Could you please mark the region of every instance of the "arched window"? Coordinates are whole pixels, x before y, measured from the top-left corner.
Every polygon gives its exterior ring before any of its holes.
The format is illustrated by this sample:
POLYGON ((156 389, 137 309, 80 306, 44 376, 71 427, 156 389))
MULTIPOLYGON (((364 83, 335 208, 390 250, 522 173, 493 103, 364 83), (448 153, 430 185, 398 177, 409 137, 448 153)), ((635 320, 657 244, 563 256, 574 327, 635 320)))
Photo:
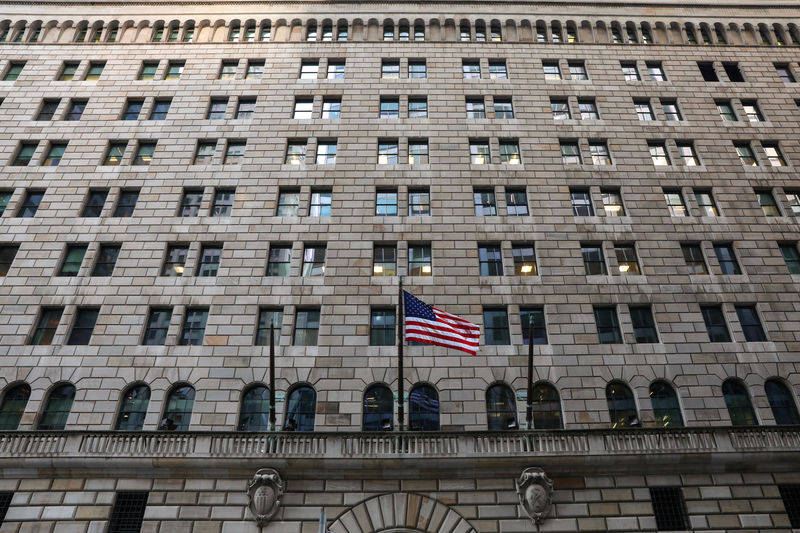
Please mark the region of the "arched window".
POLYGON ((398 27, 398 39, 401 41, 410 41, 410 30, 408 22, 401 22, 398 27))
POLYGON ((0 408, 0 430, 16 430, 23 414, 30 396, 31 391, 30 386, 26 383, 20 383, 8 389, 3 398, 0 408))
POLYGON ((419 384, 412 388, 409 397, 409 429, 413 431, 437 431, 440 429, 439 406, 439 400, 438 393, 433 386, 426 384, 419 384))
POLYGON ((471 34, 470 23, 463 19, 460 23, 460 41, 471 41, 471 34))
POLYGON ((363 416, 362 427, 363 431, 391 431, 393 428, 393 407, 394 401, 392 391, 386 386, 381 384, 377 384, 370 387, 365 391, 363 399, 363 416))
POLYGON ((664 381, 659 380, 652 383, 649 389, 649 393, 656 424, 663 427, 684 427, 684 423, 681 412, 677 396, 674 390, 669 384, 664 381))
POLYGON ((140 384, 131 387, 124 393, 116 425, 116 430, 133 431, 141 431, 143 426, 148 407, 151 394, 150 388, 146 385, 140 384))
POLYGON ((315 21, 309 21, 307 24, 307 28, 306 41, 317 41, 317 25, 315 21))
POLYGON ((502 32, 500 22, 496 21, 492 21, 490 24, 491 36, 491 41, 498 42, 502 41, 502 32))
POLYGON ((556 388, 549 384, 545 383, 539 383, 534 387, 531 401, 532 407, 533 424, 535 429, 559 429, 563 428, 563 424, 559 394, 556 388))
POLYGON ((168 397, 163 416, 158 430, 183 431, 189 430, 191 416, 195 397, 195 391, 192 386, 184 384, 176 387, 171 392, 168 397))
POLYGON ((800 424, 800 414, 799 414, 791 392, 787 386, 778 380, 772 379, 765 382, 765 391, 777 425, 795 425, 800 424))
POLYGON ((324 42, 329 42, 333 41, 333 28, 331 23, 325 23, 322 27, 322 35, 321 40, 324 42))
POLYGON ((737 426, 752 426, 759 425, 745 386, 739 380, 729 379, 724 382, 722 386, 722 390, 725 402, 728 410, 732 425, 737 426))
POLYGON ((237 429, 240 431, 266 431, 269 429, 270 397, 269 388, 259 384, 250 387, 242 394, 240 415, 237 429))
POLYGON ((486 398, 486 403, 488 426, 488 430, 510 430, 518 428, 516 405, 514 394, 512 390, 505 384, 499 384, 491 386, 487 389, 486 398))
POLYGON ((51 391, 38 424, 38 430, 63 430, 64 428, 72 406, 76 390, 72 384, 62 384, 51 391))
POLYGON ((414 27, 414 41, 425 41, 425 25, 421 22, 415 22, 414 27))
POLYGON ((394 23, 391 21, 385 21, 383 27, 383 41, 394 41, 394 23))
POLYGON ((634 427, 639 426, 640 423, 633 394, 628 386, 619 382, 611 382, 606 388, 606 395, 612 428, 634 427))
POLYGON ((475 40, 478 42, 486 42, 486 29, 484 21, 479 20, 475 22, 475 40))
POLYGON ((289 394, 287 402, 287 409, 283 429, 287 431, 313 431, 314 425, 316 406, 316 393, 313 388, 306 386, 301 386, 296 388, 289 394))

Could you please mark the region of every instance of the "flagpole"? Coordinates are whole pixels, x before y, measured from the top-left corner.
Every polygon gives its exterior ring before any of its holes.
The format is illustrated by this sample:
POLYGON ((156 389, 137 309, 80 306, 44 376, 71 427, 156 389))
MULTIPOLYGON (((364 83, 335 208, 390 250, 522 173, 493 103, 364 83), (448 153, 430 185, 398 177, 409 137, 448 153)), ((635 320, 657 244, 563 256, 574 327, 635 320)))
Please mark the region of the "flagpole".
POLYGON ((532 418, 533 385, 533 346, 534 326, 533 313, 530 314, 529 334, 528 357, 527 387, 526 408, 526 417, 527 429, 533 429, 532 418))
POLYGON ((269 422, 271 431, 275 431, 276 427, 276 417, 275 394, 275 368, 274 345, 274 325, 272 319, 270 322, 270 330, 269 334, 270 342, 270 350, 269 354, 270 364, 270 381, 269 385, 270 405, 269 422))
POLYGON ((404 429, 404 407, 403 362, 403 349, 404 311, 403 293, 402 282, 403 278, 399 275, 399 282, 398 287, 399 291, 398 312, 398 399, 398 428, 401 433, 404 429))

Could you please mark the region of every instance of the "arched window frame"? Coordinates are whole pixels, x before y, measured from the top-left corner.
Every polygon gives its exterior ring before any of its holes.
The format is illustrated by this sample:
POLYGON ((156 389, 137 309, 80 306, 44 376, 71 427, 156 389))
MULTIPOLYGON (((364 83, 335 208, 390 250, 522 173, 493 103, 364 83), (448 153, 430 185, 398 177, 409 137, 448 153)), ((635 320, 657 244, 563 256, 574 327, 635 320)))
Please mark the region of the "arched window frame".
POLYGON ((74 385, 70 383, 60 383, 51 389, 48 394, 37 425, 37 429, 56 431, 64 429, 72 407, 76 393, 76 389, 74 385), (62 402, 57 405, 53 402, 62 402))
POLYGON ((317 394, 313 387, 307 384, 301 384, 293 387, 287 395, 286 406, 286 412, 283 427, 283 431, 313 431, 315 422, 316 402, 317 394), (298 400, 293 400, 293 396, 297 394, 301 394, 304 392, 311 392, 311 397, 302 401, 298 400), (305 410, 293 409, 295 407, 305 407, 305 410), (291 402, 295 401, 294 407, 291 402), (298 418, 301 420, 298 424, 298 418))
POLYGON ((172 387, 165 398, 164 408, 158 430, 179 431, 188 431, 190 426, 193 409, 193 405, 196 397, 196 392, 193 386, 187 383, 178 383, 172 387), (173 396, 180 393, 185 394, 185 398, 177 398, 173 400, 173 396), (176 402, 185 402, 182 406, 176 402))
POLYGON ((486 391, 486 405, 488 429, 497 431, 514 430, 519 428, 517 413, 515 393, 512 388, 505 383, 499 382, 491 385, 486 391), (493 391, 502 391, 503 397, 492 398, 493 391), (497 402, 507 400, 508 407, 497 407, 497 402))
POLYGON ((31 394, 31 387, 25 382, 17 382, 5 387, 0 404, 0 430, 6 431, 13 430, 17 430, 22 417, 24 413, 31 394))
POLYGON ((139 382, 130 385, 124 390, 121 396, 119 409, 115 425, 115 430, 126 431, 142 431, 144 422, 148 410, 151 393, 150 387, 146 383, 139 382))
POLYGON ((733 426, 755 426, 759 425, 758 419, 747 387, 740 379, 730 378, 723 382, 722 387, 723 396, 733 426))
POLYGON ((439 394, 436 388, 428 383, 418 383, 413 386, 409 393, 409 429, 413 431, 440 431, 440 411, 439 394))
POLYGON ((540 381, 533 386, 533 395, 531 400, 533 425, 534 429, 563 429, 563 412, 561 406, 561 401, 558 389, 551 383, 544 381, 540 381), (545 397, 544 392, 550 393, 550 397, 545 397))
POLYGON ((239 417, 237 425, 237 431, 269 431, 270 405, 270 392, 268 387, 262 383, 252 383, 243 389, 240 399, 239 406, 239 417))
POLYGON ((394 426, 394 397, 390 388, 386 385, 382 383, 375 383, 365 389, 362 400, 362 431, 391 431, 394 426))
POLYGON ((797 404, 790 386, 781 379, 772 378, 765 381, 765 392, 777 425, 796 425, 800 424, 800 413, 798 413, 797 404))
POLYGON ((660 427, 679 428, 685 426, 679 399, 677 392, 671 384, 664 380, 655 380, 650 384, 649 391, 649 395, 655 419, 656 425, 660 427), (672 402, 672 406, 667 404, 672 402))
POLYGON ((611 381, 606 387, 606 397, 612 428, 637 427, 641 425, 635 396, 632 390, 627 384, 620 381, 611 381))

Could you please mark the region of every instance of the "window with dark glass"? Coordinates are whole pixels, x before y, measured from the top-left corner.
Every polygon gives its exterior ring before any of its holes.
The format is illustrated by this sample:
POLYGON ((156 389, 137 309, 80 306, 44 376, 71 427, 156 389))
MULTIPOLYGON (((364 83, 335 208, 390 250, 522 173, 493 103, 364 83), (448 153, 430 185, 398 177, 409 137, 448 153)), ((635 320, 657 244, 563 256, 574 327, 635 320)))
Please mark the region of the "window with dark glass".
MULTIPOLYGON (((58 81, 72 81, 79 66, 79 62, 70 61, 64 62, 61 69, 58 77, 58 81)), ((11 73, 11 67, 9 67, 9 73, 11 73)), ((17 72, 17 77, 20 72, 17 72)))
POLYGON ((533 345, 544 345, 548 344, 546 325, 544 310, 542 307, 535 307, 531 308, 520 308, 520 322, 522 334, 523 344, 528 345, 530 341, 531 324, 533 327, 533 345))
MULTIPOLYGON (((141 69, 138 76, 138 80, 153 80, 157 71, 159 65, 158 61, 147 61, 142 63, 141 69)), ((74 70, 73 73, 74 76, 74 70)))
POLYGON ((397 273, 397 251, 395 245, 375 245, 373 253, 373 276, 395 276, 397 273))
POLYGON ((293 344, 296 346, 316 346, 318 343, 318 339, 320 323, 320 310, 301 309, 297 311, 295 325, 293 344))
POLYGON ((123 394, 120 409, 115 427, 116 430, 127 431, 142 431, 151 395, 151 389, 146 385, 135 385, 127 389, 123 394))
POLYGON ((612 382, 607 385, 606 390, 606 396, 611 424, 613 429, 631 427, 637 427, 641 425, 639 419, 635 401, 633 394, 628 386, 619 382, 612 382))
POLYGON ((581 244, 581 251, 587 275, 602 275, 607 274, 607 271, 602 248, 599 244, 581 244))
POLYGON ((152 160, 157 144, 156 142, 149 142, 139 141, 136 153, 132 162, 132 165, 145 166, 150 164, 152 160))
MULTIPOLYGON (((31 394, 31 387, 26 383, 21 383, 8 388, 3 397, 0 407, 0 431, 12 431, 17 430, 31 394)), ((2 523, 3 515, 2 509, 0 506, 0 523, 2 523)))
POLYGON ((19 245, 2 245, 0 248, 0 277, 3 277, 7 275, 11 265, 19 249, 19 245))
POLYGON ((214 201, 211 212, 211 216, 229 216, 231 215, 235 197, 235 189, 216 189, 214 197, 214 201))
POLYGON ((37 121, 48 121, 53 120, 58 107, 60 103, 60 99, 44 99, 42 103, 36 118, 37 121))
POLYGON ((570 198, 574 216, 594 216, 594 211, 589 190, 570 190, 570 198))
POLYGON ((269 389, 262 385, 255 385, 250 387, 242 394, 239 421, 237 425, 237 431, 268 431, 270 428, 269 418, 270 414, 270 396, 269 389))
POLYGON ((737 62, 722 62, 722 66, 726 73, 728 77, 729 81, 736 83, 744 82, 745 80, 737 62))
POLYGON ((93 62, 95 61, 89 63, 89 66, 85 75, 84 80, 87 81, 98 81, 103 71, 105 66, 105 62, 93 62))
POLYGON ((171 104, 172 99, 168 98, 169 99, 156 99, 153 104, 150 115, 149 120, 165 120, 169 111, 171 104))
POLYGON ((83 217, 100 217, 108 195, 108 190, 90 190, 87 200, 81 215, 83 217))
POLYGON ((713 217, 720 216, 712 194, 711 190, 701 190, 695 189, 694 191, 695 199, 701 212, 701 216, 713 217))
POLYGON ((323 276, 325 272, 325 267, 326 245, 306 245, 303 256, 302 270, 301 275, 305 277, 323 276))
POLYGON ((533 424, 534 429, 563 429, 563 424, 560 399, 557 389, 551 385, 546 383, 539 383, 534 386, 531 401, 533 424))
POLYGON ((129 99, 123 112, 121 118, 123 120, 131 120, 129 121, 137 120, 144 104, 144 99, 129 99))
MULTIPOLYGON (((798 251, 796 244, 779 244, 780 250, 788 270, 790 274, 800 274, 800 254, 798 251)), ((0 257, 2 257, 2 249, 0 249, 0 257)))
POLYGON ((0 190, 0 217, 5 212, 11 197, 13 193, 12 191, 4 190, 0 190))
POLYGON ((639 275, 641 273, 634 245, 632 244, 625 244, 615 243, 614 248, 620 274, 625 275, 639 275))
POLYGON ((222 252, 222 246, 216 245, 204 245, 201 251, 200 258, 196 275, 200 277, 212 277, 217 276, 222 252))
POLYGON ((268 258, 268 262, 266 274, 268 276, 289 276, 291 253, 291 246, 283 245, 274 245, 270 247, 268 258))
POLYGON ((99 313, 99 308, 79 308, 76 313, 72 329, 66 343, 68 345, 89 345, 99 313))
POLYGON ((142 343, 144 345, 165 345, 168 330, 172 315, 172 308, 151 308, 149 312, 148 319, 142 343))
POLYGON ((102 244, 98 252, 93 271, 91 275, 97 277, 102 277, 111 276, 112 274, 122 246, 115 244, 102 244))
POLYGON ((497 384, 489 387, 486 393, 486 404, 488 428, 491 431, 496 431, 513 430, 518 429, 516 403, 514 393, 506 384, 497 384))
POLYGON ((721 117, 724 121, 734 122, 738 121, 736 114, 730 100, 716 100, 715 103, 721 117))
POLYGON ((87 250, 87 245, 81 244, 76 245, 71 245, 67 246, 66 252, 58 275, 72 277, 77 276, 87 250))
POLYGON ((505 309, 485 309, 483 313, 485 342, 486 345, 506 345, 510 344, 510 338, 507 313, 505 309))
POLYGON ((514 262, 515 275, 522 276, 538 275, 534 244, 516 244, 512 246, 512 254, 514 262))
POLYGON ((195 398, 195 389, 189 385, 179 385, 171 391, 167 398, 167 402, 164 411, 163 416, 158 428, 159 430, 174 431, 189 431, 192 410, 195 398))
POLYGON ((409 262, 408 274, 411 276, 428 276, 432 275, 432 264, 431 249, 430 245, 414 244, 409 246, 408 252, 409 262))
POLYGON ((721 306, 701 306, 701 311, 708 334, 710 342, 731 342, 731 338, 727 326, 721 306))
POLYGON ((53 389, 49 394, 40 418, 37 425, 38 430, 60 431, 64 429, 72 407, 76 391, 75 387, 71 384, 62 384, 53 389))
POLYGON ((234 119, 248 120, 252 118, 254 113, 256 102, 256 98, 241 98, 241 96, 238 100, 234 119))
POLYGON ((779 490, 791 527, 796 528, 800 528, 800 483, 796 484, 784 484, 778 485, 779 490))
POLYGON ((396 344, 395 325, 395 313, 394 309, 373 309, 371 312, 370 327, 370 346, 391 346, 396 344))
POLYGON ((655 323, 650 306, 629 306, 629 310, 635 339, 637 343, 657 343, 659 342, 655 323))
POLYGON ((677 396, 673 388, 669 384, 664 381, 659 380, 653 382, 649 388, 649 393, 655 421, 656 425, 660 427, 677 428, 685 427, 680 407, 677 396))
POLYGON ((708 274, 708 272, 702 251, 699 244, 685 243, 687 244, 681 244, 682 253, 686 264, 687 265, 689 274, 702 275, 708 274))
POLYGON ((53 308, 42 308, 38 321, 30 340, 30 345, 51 345, 55 334, 60 322, 64 309, 63 307, 57 307, 53 308))
POLYGON ((618 319, 615 307, 595 307, 594 312, 599 342, 602 344, 615 344, 622 343, 622 338, 618 319))
POLYGON ((185 61, 169 61, 164 79, 167 80, 175 80, 180 79, 185 65, 185 61))
POLYGON ((743 166, 758 166, 758 163, 752 150, 749 143, 734 143, 734 147, 739 158, 743 166))
POLYGON ((120 165, 126 149, 127 147, 127 141, 117 141, 113 142, 110 142, 102 165, 111 166, 116 166, 120 165))
POLYGON ((764 190, 760 191, 756 190, 756 195, 763 213, 767 217, 776 217, 781 215, 778 207, 772 194, 769 190, 764 190))
POLYGON ((776 424, 781 425, 796 425, 800 424, 800 417, 791 391, 787 385, 776 379, 770 379, 765 382, 765 390, 776 424))
POLYGON ((649 490, 655 518, 657 531, 686 531, 691 529, 689 518, 684 498, 680 487, 651 487, 649 490))
POLYGON ((88 102, 87 100, 79 99, 72 99, 68 106, 66 115, 64 116, 64 120, 71 121, 76 121, 80 120, 88 102))
POLYGON ((735 308, 746 341, 751 342, 761 342, 767 340, 766 336, 758 316, 755 306, 749 305, 737 305, 735 308))
POLYGON ((161 274, 163 276, 174 277, 178 277, 183 275, 185 267, 186 258, 189 249, 188 245, 170 245, 168 248, 161 274))
POLYGON ((729 275, 737 275, 742 273, 736 258, 732 244, 714 244, 714 250, 717 257, 722 274, 729 275))
POLYGON ((781 80, 785 83, 794 83, 796 80, 788 64, 784 63, 775 63, 774 65, 777 73, 781 80))
POLYGON ((274 342, 278 344, 283 323, 283 312, 281 309, 263 308, 259 311, 255 342, 255 346, 265 346, 269 344, 269 338, 270 326, 272 323, 274 335, 274 342))
POLYGON ((288 395, 286 405, 286 413, 283 428, 284 431, 313 431, 314 427, 316 406, 316 393, 313 388, 306 386, 300 386, 293 389, 288 395))
POLYGON ((479 266, 480 276, 502 276, 503 274, 501 249, 499 245, 488 244, 478 246, 479 266))
POLYGON ((722 383, 722 391, 726 406, 728 410, 732 426, 758 426, 758 421, 746 388, 742 382, 734 379, 729 379, 722 383))
POLYGON ((178 344, 181 345, 202 345, 208 316, 208 308, 187 308, 183 326, 178 344))
POLYGON ((203 189, 185 189, 184 191, 180 209, 179 216, 184 217, 191 217, 199 215, 200 208, 202 201, 203 193, 203 189))
POLYGON ((17 214, 18 217, 25 218, 29 218, 34 217, 44 196, 44 191, 28 191, 26 194, 17 214))
POLYGON ((409 429, 412 431, 438 431, 440 428, 439 415, 439 398, 438 393, 434 387, 426 384, 418 384, 413 387, 409 395, 409 429))
POLYGON ((25 142, 20 144, 14 157, 11 163, 12 166, 28 166, 33 156, 38 144, 37 142, 25 142))

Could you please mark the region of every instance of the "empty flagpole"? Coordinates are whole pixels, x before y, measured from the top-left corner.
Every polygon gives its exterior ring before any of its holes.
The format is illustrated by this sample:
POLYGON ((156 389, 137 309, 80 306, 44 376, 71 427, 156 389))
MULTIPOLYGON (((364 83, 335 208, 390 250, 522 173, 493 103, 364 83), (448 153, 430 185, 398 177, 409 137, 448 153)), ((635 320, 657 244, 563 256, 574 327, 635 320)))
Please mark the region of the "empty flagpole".
POLYGON ((527 429, 533 429, 532 424, 532 412, 533 390, 533 378, 532 374, 533 370, 533 352, 534 316, 532 312, 530 315, 529 334, 528 357, 527 395, 526 400, 526 415, 527 429))
POLYGON ((404 302, 404 298, 402 284, 402 276, 399 276, 399 280, 398 321, 398 420, 398 427, 399 431, 404 431, 404 397, 403 374, 403 346, 404 302))
POLYGON ((270 381, 269 385, 270 407, 269 419, 271 431, 275 431, 276 427, 275 389, 275 368, 274 345, 274 324, 272 320, 270 322, 270 351, 269 355, 270 363, 270 381))

